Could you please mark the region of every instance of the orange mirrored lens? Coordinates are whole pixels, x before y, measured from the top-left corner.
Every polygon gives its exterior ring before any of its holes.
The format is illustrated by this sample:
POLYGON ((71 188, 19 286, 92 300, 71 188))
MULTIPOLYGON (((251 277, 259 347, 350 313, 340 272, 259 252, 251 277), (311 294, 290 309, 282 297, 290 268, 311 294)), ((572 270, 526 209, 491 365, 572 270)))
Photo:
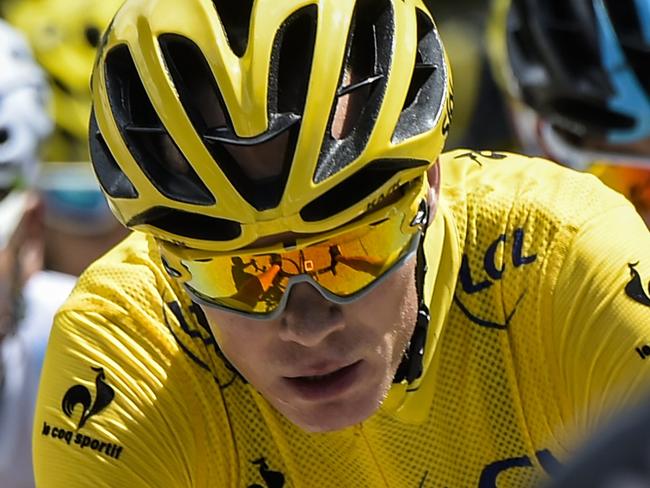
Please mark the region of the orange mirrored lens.
POLYGON ((219 256, 198 260, 181 260, 182 266, 192 277, 184 282, 189 291, 205 302, 244 312, 262 314, 272 312, 278 307, 292 277, 304 275, 328 292, 339 297, 348 297, 362 290, 386 273, 405 253, 409 248, 417 229, 413 227, 412 232, 406 233, 401 228, 401 219, 394 218, 371 226, 366 226, 301 249, 272 253, 231 256, 219 256))

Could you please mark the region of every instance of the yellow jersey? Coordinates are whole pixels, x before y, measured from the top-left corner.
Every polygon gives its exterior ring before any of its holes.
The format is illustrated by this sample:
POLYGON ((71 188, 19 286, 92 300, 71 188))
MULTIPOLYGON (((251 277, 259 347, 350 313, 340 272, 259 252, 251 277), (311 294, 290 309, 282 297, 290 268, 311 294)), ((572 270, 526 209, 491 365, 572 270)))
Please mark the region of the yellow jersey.
POLYGON ((441 156, 442 185, 437 213, 426 233, 424 247, 430 271, 423 288, 431 313, 424 353, 422 375, 411 383, 395 383, 380 410, 362 423, 331 433, 307 433, 288 421, 234 371, 222 354, 201 311, 163 270, 155 241, 137 232, 88 269, 56 318, 44 365, 35 419, 34 440, 35 473, 38 487, 239 487, 287 488, 291 487, 494 488, 530 486, 554 472, 581 440, 622 407, 642 396, 650 380, 650 234, 630 203, 590 175, 574 172, 543 160, 510 154, 459 150, 441 156))

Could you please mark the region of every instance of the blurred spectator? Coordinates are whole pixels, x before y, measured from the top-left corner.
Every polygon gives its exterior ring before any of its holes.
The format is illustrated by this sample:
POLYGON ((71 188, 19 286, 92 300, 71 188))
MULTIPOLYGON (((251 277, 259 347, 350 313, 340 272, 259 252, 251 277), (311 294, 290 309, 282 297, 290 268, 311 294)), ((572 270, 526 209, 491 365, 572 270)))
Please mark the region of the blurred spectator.
POLYGON ((0 20, 0 433, 0 486, 4 488, 30 487, 34 485, 32 472, 31 451, 32 417, 42 360, 54 312, 68 294, 74 282, 73 277, 51 272, 42 272, 43 252, 42 206, 37 195, 30 189, 37 172, 37 153, 40 143, 51 131, 51 123, 46 112, 48 88, 44 75, 34 62, 25 40, 5 23, 0 20))
POLYGON ((489 11, 489 0, 429 0, 427 3, 436 20, 447 51, 452 70, 454 86, 454 119, 446 145, 447 150, 462 147, 477 149, 503 150, 512 149, 515 143, 503 98, 492 76, 487 59, 487 55, 484 45, 485 20, 489 11))
POLYGON ((650 68, 650 0, 587 0, 580 2, 568 2, 564 0, 494 0, 489 36, 490 55, 495 73, 508 97, 515 128, 526 152, 540 153, 575 169, 595 174, 611 187, 627 196, 650 226, 650 68))
POLYGON ((116 221, 105 200, 90 164, 74 163, 47 163, 42 166, 37 182, 37 186, 44 202, 45 235, 47 244, 45 250, 45 268, 79 276, 78 275, 91 263, 107 250, 111 248, 125 237, 127 231, 116 221))
POLYGON ((50 78, 53 95, 53 114, 56 127, 45 148, 44 159, 49 163, 44 165, 37 183, 45 203, 45 264, 48 269, 78 275, 92 262, 124 237, 126 232, 113 217, 92 174, 87 147, 87 129, 90 111, 90 98, 89 81, 96 50, 102 32, 122 1, 115 0, 7 0, 2 12, 9 21, 24 32, 31 43, 37 61, 44 67, 50 78))
POLYGON ((6 20, 23 32, 30 43, 37 62, 44 68, 50 79, 53 96, 53 116, 55 123, 54 135, 46 143, 45 161, 88 161, 87 130, 90 113, 90 98, 89 81, 97 45, 104 29, 123 0, 5 0, 3 11, 6 20))

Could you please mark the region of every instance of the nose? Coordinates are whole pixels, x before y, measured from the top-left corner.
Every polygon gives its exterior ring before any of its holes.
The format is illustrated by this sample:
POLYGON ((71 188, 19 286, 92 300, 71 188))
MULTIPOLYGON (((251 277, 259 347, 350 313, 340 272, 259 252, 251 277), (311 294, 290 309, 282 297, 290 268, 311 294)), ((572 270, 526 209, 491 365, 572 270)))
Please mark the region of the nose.
POLYGON ((324 297, 311 285, 307 283, 298 283, 291 288, 286 307, 281 319, 280 339, 287 342, 294 342, 307 347, 315 347, 332 334, 343 329, 345 325, 343 314, 339 305, 329 301, 324 297))

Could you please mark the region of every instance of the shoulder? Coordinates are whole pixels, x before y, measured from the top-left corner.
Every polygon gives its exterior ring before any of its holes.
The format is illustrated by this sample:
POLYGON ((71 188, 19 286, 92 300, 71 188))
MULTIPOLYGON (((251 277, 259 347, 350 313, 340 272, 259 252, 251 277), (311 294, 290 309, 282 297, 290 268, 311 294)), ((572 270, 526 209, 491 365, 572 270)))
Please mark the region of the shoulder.
MULTIPOLYGON (((37 482, 44 486, 68 486, 86 478, 94 481, 116 475, 126 477, 121 486, 140 486, 143 479, 149 479, 147 486, 185 486, 189 474, 184 455, 199 456, 195 448, 218 457, 230 452, 218 444, 217 437, 226 438, 228 420, 223 411, 214 351, 215 343, 208 329, 198 323, 188 298, 170 280, 157 262, 156 244, 143 235, 134 234, 90 267, 80 278, 69 299, 56 315, 43 369, 36 411, 34 439, 37 482), (53 473, 47 468, 53 463, 80 468, 53 473)), ((199 471, 210 471, 202 466, 199 471)))
POLYGON ((624 197, 608 188, 594 176, 569 169, 544 159, 503 152, 458 150, 443 154, 441 161, 442 178, 441 197, 446 202, 459 226, 462 233, 470 231, 473 224, 485 228, 526 228, 528 233, 533 231, 555 234, 564 232, 571 234, 591 220, 612 209, 631 206, 624 197))
POLYGON ((470 196, 477 193, 495 193, 539 202, 540 205, 546 205, 549 210, 582 201, 585 208, 591 208, 590 204, 596 201, 602 201, 602 205, 618 205, 625 204, 626 200, 621 196, 608 188, 596 177, 590 174, 569 169, 546 159, 505 152, 461 150, 444 153, 441 158, 442 180, 442 190, 445 195, 457 195, 470 196), (588 197, 589 201, 584 203, 584 197, 588 197))
POLYGON ((143 298, 142 293, 152 292, 163 284, 165 278, 160 272, 160 267, 157 261, 157 250, 154 242, 141 233, 133 233, 104 256, 94 263, 81 275, 71 296, 64 308, 78 307, 84 301, 92 300, 96 296, 109 297, 112 301, 126 298, 133 299, 143 298))
POLYGON ((216 374, 217 369, 221 370, 222 362, 216 353, 216 342, 205 317, 178 283, 171 279, 163 268, 157 244, 152 238, 140 233, 134 233, 91 266, 83 273, 70 297, 59 311, 55 321, 57 332, 67 331, 65 335, 68 339, 80 336, 79 330, 85 330, 84 342, 86 337, 111 338, 111 343, 101 343, 115 355, 125 348, 116 348, 113 342, 122 341, 137 343, 150 347, 152 356, 165 363, 171 357, 179 355, 202 370, 216 374))
POLYGON ((180 302, 179 295, 185 295, 163 270, 155 241, 147 236, 136 232, 131 235, 88 268, 80 277, 71 295, 59 311, 59 315, 82 314, 90 314, 126 328, 135 327, 139 335, 145 335, 153 328, 157 328, 164 324, 164 303, 169 301, 180 302))
MULTIPOLYGON (((207 324, 199 323, 194 306, 179 285, 172 281, 162 267, 156 241, 141 233, 134 233, 88 268, 80 277, 71 295, 56 314, 48 355, 71 348, 97 350, 127 364, 134 362, 134 352, 146 356, 146 361, 153 369, 164 368, 171 357, 193 357, 199 354, 207 363, 206 355, 204 343, 212 339, 207 324)), ((138 365, 134 365, 134 374, 138 372, 138 365)))

